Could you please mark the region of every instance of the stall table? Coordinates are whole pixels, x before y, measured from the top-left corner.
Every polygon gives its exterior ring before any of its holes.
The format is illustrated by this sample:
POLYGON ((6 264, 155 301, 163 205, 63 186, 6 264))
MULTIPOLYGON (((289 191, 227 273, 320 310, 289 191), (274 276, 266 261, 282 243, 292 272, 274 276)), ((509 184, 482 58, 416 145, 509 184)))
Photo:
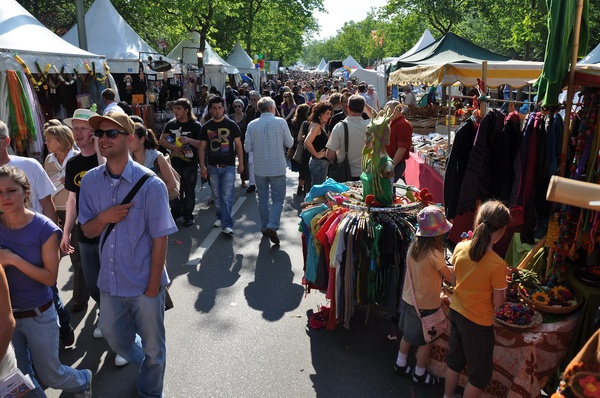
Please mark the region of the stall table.
MULTIPOLYGON (((535 328, 524 330, 511 329, 498 324, 494 326, 496 337, 494 353, 494 369, 491 382, 485 389, 482 397, 504 397, 509 398, 522 397, 526 398, 539 397, 541 390, 547 382, 549 376, 555 374, 558 366, 566 352, 576 325, 578 313, 567 315, 545 315, 545 319, 553 319, 557 321, 550 323, 543 323, 535 328)), ((449 340, 450 326, 443 335, 433 342, 428 369, 430 373, 439 377, 444 377, 446 369, 445 358, 449 348, 449 340)), ((467 384, 467 373, 463 371, 459 379, 459 385, 463 387, 467 384)))
POLYGON ((433 195, 433 203, 444 203, 443 187, 443 180, 441 174, 432 167, 426 164, 424 159, 417 154, 410 151, 409 157, 406 161, 406 168, 404 178, 405 182, 409 185, 415 186, 419 189, 427 188, 429 192, 433 195))

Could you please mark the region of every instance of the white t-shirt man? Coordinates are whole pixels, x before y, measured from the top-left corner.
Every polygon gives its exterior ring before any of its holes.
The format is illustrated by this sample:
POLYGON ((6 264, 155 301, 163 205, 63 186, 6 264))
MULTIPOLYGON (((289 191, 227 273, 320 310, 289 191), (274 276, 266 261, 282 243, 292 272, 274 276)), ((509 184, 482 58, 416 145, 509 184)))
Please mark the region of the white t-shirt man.
MULTIPOLYGON (((364 146, 367 126, 370 122, 370 119, 365 120, 360 116, 348 116, 344 119, 347 123, 348 127, 348 158, 352 177, 360 177, 362 170, 362 150, 364 146)), ((338 163, 345 159, 344 123, 340 122, 335 125, 325 147, 336 152, 338 163)))
POLYGON ((30 158, 13 155, 11 155, 10 160, 6 165, 17 167, 25 173, 31 187, 30 201, 32 208, 30 209, 42 214, 43 214, 41 205, 39 200, 55 192, 56 189, 40 163, 34 159, 30 158))

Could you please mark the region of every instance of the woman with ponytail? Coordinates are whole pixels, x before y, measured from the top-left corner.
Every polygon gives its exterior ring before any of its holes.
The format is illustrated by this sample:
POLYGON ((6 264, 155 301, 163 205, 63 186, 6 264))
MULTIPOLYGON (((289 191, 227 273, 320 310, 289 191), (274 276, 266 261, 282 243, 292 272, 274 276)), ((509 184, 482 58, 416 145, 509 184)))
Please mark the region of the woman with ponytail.
POLYGON ((479 397, 482 391, 491 380, 493 368, 493 353, 495 338, 493 329, 495 308, 499 307, 505 302, 506 277, 507 263, 493 251, 493 245, 501 239, 510 221, 510 210, 499 201, 491 200, 479 206, 475 220, 472 240, 459 243, 454 250, 452 261, 454 266, 455 286, 450 306, 449 317, 451 324, 450 347, 446 358, 447 368, 445 382, 445 398, 452 398, 461 371, 468 365, 468 383, 464 391, 463 398, 479 397))

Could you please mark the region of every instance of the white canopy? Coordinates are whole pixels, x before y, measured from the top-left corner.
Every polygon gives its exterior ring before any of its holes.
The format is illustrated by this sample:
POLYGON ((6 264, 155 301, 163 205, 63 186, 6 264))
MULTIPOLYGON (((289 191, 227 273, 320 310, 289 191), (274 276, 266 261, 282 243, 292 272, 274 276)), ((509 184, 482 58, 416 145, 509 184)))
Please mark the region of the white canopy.
MULTIPOLYGON (((84 66, 85 61, 91 66, 93 61, 97 73, 103 73, 103 67, 104 57, 83 50, 65 41, 45 27, 18 3, 14 0, 1 0, 0 5, 0 70, 23 70, 22 66, 16 61, 14 55, 18 54, 34 74, 38 72, 35 66, 35 60, 39 63, 40 67, 45 69, 47 64, 55 65, 58 71, 65 65, 65 72, 72 72, 75 68, 80 72, 87 72, 84 66)), ((49 73, 55 73, 52 68, 49 73)))
POLYGON ((423 33, 420 38, 414 46, 395 60, 401 59, 409 56, 419 51, 436 41, 435 40, 427 28, 423 33))
MULTIPOLYGON (((85 23, 89 50, 106 56, 111 73, 137 73, 139 69, 139 59, 146 61, 149 55, 155 59, 159 56, 158 52, 144 41, 127 23, 116 10, 109 0, 96 0, 85 14, 85 23)), ((62 38, 75 46, 79 46, 79 40, 77 30, 77 23, 62 38)), ((165 59, 173 64, 173 61, 165 59)))
POLYGON ((342 65, 351 69, 360 69, 363 67, 350 55, 342 62, 344 64, 342 65))
POLYGON ((248 74, 251 75, 254 82, 255 89, 258 89, 260 86, 260 72, 255 66, 254 62, 242 47, 238 41, 234 46, 226 62, 237 68, 240 73, 248 74))
POLYGON ((315 70, 318 72, 327 72, 327 62, 323 59, 325 58, 321 58, 321 60, 319 64, 315 70))
POLYGON ((355 69, 350 75, 351 78, 356 78, 358 82, 365 81, 369 85, 373 85, 378 95, 380 102, 380 106, 383 107, 387 101, 387 86, 384 72, 379 72, 375 70, 371 69, 364 69, 355 69))
MULTIPOLYGON (((224 94, 224 90, 226 83, 228 74, 238 74, 239 72, 237 68, 229 64, 214 51, 207 41, 205 43, 205 49, 203 54, 204 76, 204 83, 210 86, 215 86, 220 92, 224 94)), ((184 63, 192 65, 197 65, 197 50, 200 46, 200 34, 197 32, 188 32, 188 39, 183 40, 175 46, 171 52, 166 56, 176 59, 181 59, 184 63)))

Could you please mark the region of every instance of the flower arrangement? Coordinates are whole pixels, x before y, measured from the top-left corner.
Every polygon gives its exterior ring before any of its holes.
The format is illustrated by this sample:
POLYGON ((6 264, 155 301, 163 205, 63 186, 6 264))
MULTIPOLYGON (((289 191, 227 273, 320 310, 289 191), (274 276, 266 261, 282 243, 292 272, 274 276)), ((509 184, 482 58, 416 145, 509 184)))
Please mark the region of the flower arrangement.
POLYGON ((520 287, 520 293, 526 298, 533 301, 534 303, 548 306, 561 307, 569 307, 577 305, 578 303, 574 295, 569 288, 563 285, 557 285, 552 287, 546 286, 540 286, 532 289, 522 285, 520 287))
POLYGON ((507 323, 521 326, 525 326, 531 324, 533 319, 534 313, 532 309, 521 303, 516 304, 514 303, 504 303, 500 308, 496 310, 495 315, 496 318, 507 323))

